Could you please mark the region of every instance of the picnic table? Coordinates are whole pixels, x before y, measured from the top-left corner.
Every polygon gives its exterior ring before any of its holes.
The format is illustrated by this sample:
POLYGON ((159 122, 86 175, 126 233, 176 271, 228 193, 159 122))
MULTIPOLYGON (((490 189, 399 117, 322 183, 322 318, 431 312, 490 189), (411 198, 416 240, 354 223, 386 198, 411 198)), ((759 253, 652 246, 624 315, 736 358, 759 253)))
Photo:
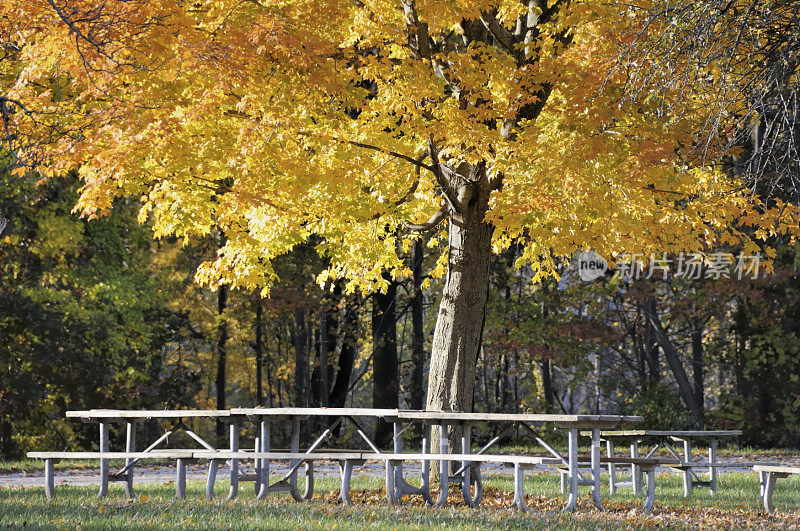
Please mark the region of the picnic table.
MULTIPOLYGON (((560 468, 569 494, 565 510, 572 510, 576 505, 579 486, 591 486, 593 503, 602 509, 600 494, 600 468, 606 462, 637 462, 652 480, 656 460, 623 458, 601 458, 601 431, 641 421, 641 417, 610 415, 503 414, 361 408, 265 408, 259 407, 224 410, 157 410, 135 411, 99 409, 67 412, 67 417, 100 424, 100 452, 30 452, 28 456, 47 460, 45 478, 48 497, 53 497, 53 460, 72 457, 101 460, 100 496, 106 496, 109 481, 126 481, 127 494, 133 497, 133 467, 139 460, 152 458, 175 459, 177 463, 176 489, 178 497, 185 497, 185 459, 205 459, 210 462, 205 496, 213 498, 218 462, 230 462, 230 499, 238 495, 240 481, 254 481, 259 500, 271 492, 289 492, 296 501, 309 500, 313 494, 313 462, 321 460, 338 461, 341 468, 341 501, 349 504, 349 483, 353 468, 372 458, 386 462, 386 494, 390 503, 395 504, 405 495, 421 495, 428 504, 442 505, 446 502, 449 483, 461 483, 462 496, 468 505, 477 506, 482 494, 480 467, 482 463, 500 463, 514 467, 515 507, 527 511, 522 488, 524 471, 540 464, 560 468), (547 456, 489 454, 490 449, 516 429, 522 429, 546 452, 547 456), (228 448, 216 448, 186 426, 184 419, 201 418, 221 421, 230 425, 228 448), (135 449, 135 424, 148 419, 166 419, 175 422, 142 452, 135 449), (333 435, 336 428, 346 422, 351 424, 369 449, 322 449, 321 445, 333 435), (365 419, 382 419, 393 424, 394 432, 392 451, 383 451, 361 426, 365 419), (327 418, 326 426, 305 451, 300 448, 301 423, 312 418, 327 418), (290 451, 270 449, 270 427, 275 423, 291 426, 290 451), (555 450, 540 434, 541 426, 550 423, 567 434, 567 452, 555 450), (423 430, 421 453, 404 453, 402 434, 414 424, 422 424, 423 430), (472 433, 474 426, 481 425, 499 425, 498 434, 476 452, 472 453, 472 433), (158 449, 170 434, 178 431, 187 433, 202 449, 158 449), (109 452, 108 429, 110 423, 126 423, 125 452, 109 452), (256 436, 251 450, 241 450, 239 438, 241 424, 248 421, 256 423, 256 436), (403 464, 410 461, 421 461, 420 487, 410 485, 404 477, 403 464), (430 461, 440 462, 440 495, 434 503, 430 494, 430 461), (270 482, 270 461, 289 461, 289 470, 278 481, 270 482), (589 457, 581 457, 578 452, 580 430, 590 430, 591 440, 589 457), (448 426, 460 432, 461 449, 451 449, 447 432, 448 426), (240 474, 239 461, 243 459, 255 461, 255 474, 248 476, 240 474), (125 466, 116 473, 109 473, 108 461, 113 458, 125 458, 125 466), (435 426, 441 427, 437 454, 431 451, 431 429, 435 426), (306 482, 302 493, 298 487, 298 475, 302 466, 306 482), (452 475, 448 469, 451 462, 458 462, 458 469, 452 475)), ((649 511, 654 499, 653 481, 649 481, 645 506, 649 511)))
MULTIPOLYGON (((300 450, 300 434, 301 422, 312 417, 324 417, 329 419, 328 425, 309 447, 303 453, 312 454, 328 439, 333 435, 337 427, 346 421, 355 427, 358 434, 374 452, 380 454, 380 450, 361 425, 360 419, 369 418, 394 419, 398 414, 398 409, 354 408, 307 408, 303 407, 273 408, 234 408, 229 411, 237 419, 230 423, 231 451, 238 451, 238 419, 245 418, 258 424, 258 436, 255 442, 256 451, 262 454, 270 454, 270 425, 275 422, 283 423, 290 422, 292 427, 290 453, 297 454, 300 450)), ((269 484, 269 458, 254 458, 257 480, 259 486, 257 498, 262 499, 270 492, 288 491, 298 502, 308 500, 313 494, 313 462, 297 459, 290 460, 290 469, 279 481, 269 484), (306 485, 302 494, 297 488, 297 473, 301 465, 305 467, 306 485)), ((359 458, 352 457, 342 459, 342 481, 348 485, 353 467, 357 462, 364 462, 359 458)), ((238 467, 238 459, 231 459, 231 497, 235 496, 234 478, 238 467)))
MULTIPOLYGON (((431 411, 399 411, 394 420, 394 449, 397 454, 402 453, 402 432, 415 423, 422 423, 424 430, 422 454, 429 452, 430 430, 432 426, 440 426, 439 454, 451 453, 446 427, 457 426, 461 433, 461 455, 472 454, 472 427, 481 424, 500 424, 501 428, 498 434, 476 452, 476 456, 487 455, 490 449, 517 428, 523 429, 540 446, 566 470, 569 497, 564 510, 571 510, 576 506, 579 486, 588 485, 592 487, 592 498, 596 507, 602 508, 600 493, 600 433, 602 429, 615 428, 628 423, 641 422, 643 418, 635 416, 598 415, 525 414, 478 413, 431 411), (540 426, 550 423, 567 433, 567 454, 555 450, 539 433, 540 426), (580 429, 590 429, 592 436, 590 448, 590 476, 581 471, 587 463, 581 462, 578 450, 578 437, 580 429)), ((464 501, 470 506, 478 505, 482 491, 479 465, 480 460, 463 462, 460 468, 453 474, 448 474, 448 462, 440 460, 440 475, 441 489, 436 505, 442 505, 446 502, 448 481, 461 482, 464 501)), ((398 466, 395 475, 395 489, 394 496, 397 500, 406 494, 422 494, 426 501, 430 501, 428 474, 430 461, 424 460, 422 470, 422 484, 419 488, 408 485, 403 478, 402 464, 398 466)))
POLYGON ((180 432, 186 433, 204 449, 216 451, 215 447, 201 437, 187 426, 184 421, 191 418, 215 419, 224 422, 233 422, 238 419, 228 410, 130 410, 90 409, 92 410, 66 411, 66 417, 99 424, 99 453, 109 453, 109 423, 126 423, 126 434, 125 453, 135 453, 136 437, 136 424, 152 419, 172 420, 172 425, 168 427, 164 433, 137 455, 132 455, 125 458, 125 464, 118 472, 109 472, 109 458, 100 458, 100 487, 98 496, 103 497, 107 494, 109 481, 125 481, 127 494, 132 497, 133 493, 134 465, 151 454, 155 457, 177 459, 176 486, 179 498, 185 496, 185 459, 192 455, 183 455, 180 450, 166 452, 157 450, 171 435, 180 432))
MULTIPOLYGON (((694 487, 706 487, 715 495, 717 488, 717 469, 722 466, 717 459, 717 450, 720 440, 741 436, 742 430, 612 430, 600 432, 600 437, 606 444, 607 457, 615 457, 615 442, 630 444, 630 457, 640 457, 640 444, 644 443, 649 445, 649 449, 644 456, 650 458, 660 449, 666 449, 672 460, 663 462, 664 465, 682 471, 684 497, 691 496, 694 487), (695 461, 692 454, 695 441, 708 448, 708 461, 704 462, 695 461), (707 469, 707 479, 702 479, 697 471, 703 468, 707 469), (683 449, 677 450, 672 443, 680 443, 683 449)), ((640 493, 642 486, 641 474, 634 463, 631 467, 631 476, 626 480, 618 481, 616 471, 618 465, 609 463, 609 490, 613 494, 618 487, 632 487, 636 494, 640 493)))

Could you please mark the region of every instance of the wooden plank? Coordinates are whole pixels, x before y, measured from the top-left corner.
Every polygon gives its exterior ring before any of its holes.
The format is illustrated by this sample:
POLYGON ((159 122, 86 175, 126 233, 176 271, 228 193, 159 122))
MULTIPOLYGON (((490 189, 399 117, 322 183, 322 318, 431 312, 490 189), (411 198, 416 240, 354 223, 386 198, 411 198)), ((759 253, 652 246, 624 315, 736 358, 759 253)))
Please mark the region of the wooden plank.
POLYGON ((440 461, 459 461, 482 462, 505 463, 534 464, 556 465, 562 463, 561 459, 550 457, 488 454, 432 454, 410 453, 387 453, 383 454, 365 453, 361 456, 366 459, 381 460, 394 460, 417 461, 427 460, 440 461))
POLYGON ((644 419, 638 416, 594 415, 533 414, 485 413, 452 412, 444 411, 420 411, 400 410, 397 415, 397 419, 414 420, 494 422, 514 422, 539 423, 552 422, 557 424, 568 425, 582 424, 589 426, 617 425, 621 423, 639 422, 644 419))
POLYGON ((790 474, 800 474, 800 466, 776 465, 756 465, 752 467, 755 472, 768 472, 790 474))
POLYGON ((100 409, 91 409, 93 410, 75 411, 66 411, 66 418, 80 418, 86 420, 97 421, 102 420, 106 421, 139 420, 145 420, 155 418, 173 419, 186 418, 225 418, 233 416, 229 410, 122 410, 100 409))
POLYGON ((179 450, 156 450, 149 452, 84 452, 80 451, 72 452, 28 452, 26 457, 41 459, 123 459, 129 458, 136 459, 165 459, 192 458, 196 450, 184 449, 179 450))
MULTIPOLYGON (((600 437, 609 438, 616 437, 620 438, 631 437, 643 437, 647 436, 658 437, 676 437, 699 438, 721 438, 742 436, 742 430, 607 430, 603 430, 600 437)), ((590 436, 591 432, 581 432, 581 435, 590 436)))
POLYGON ((193 451, 193 457, 201 459, 258 459, 281 460, 333 460, 362 459, 362 452, 323 452, 301 453, 258 452, 238 452, 222 451, 218 452, 200 451, 193 451))
POLYGON ((395 409, 359 408, 311 408, 290 407, 286 408, 234 408, 229 411, 234 415, 259 416, 263 417, 282 416, 290 417, 303 416, 325 416, 340 417, 344 416, 361 417, 396 417, 399 410, 395 409))

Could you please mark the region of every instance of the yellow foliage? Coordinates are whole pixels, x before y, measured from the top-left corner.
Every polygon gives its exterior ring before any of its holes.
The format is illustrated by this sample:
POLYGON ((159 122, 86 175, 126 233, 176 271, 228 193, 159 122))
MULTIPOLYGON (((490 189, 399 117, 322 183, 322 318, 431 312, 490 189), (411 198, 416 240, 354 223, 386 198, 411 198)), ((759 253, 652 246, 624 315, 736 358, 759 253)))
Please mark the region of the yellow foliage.
MULTIPOLYGON (((152 217, 157 236, 193 237, 220 227, 228 239, 218 258, 201 266, 196 278, 206 284, 267 285, 277 277, 269 262, 315 234, 331 268, 317 279, 350 278, 348 289, 381 290, 384 269, 397 276, 408 272, 396 254, 409 243, 402 224, 425 222, 442 205, 442 190, 433 173, 410 164, 433 142, 443 160, 485 165, 490 176, 503 184, 492 193, 486 220, 494 226, 494 249, 500 250, 516 240, 525 246, 519 265, 530 263, 538 276, 549 274, 557 259, 589 246, 604 255, 705 250, 719 242, 753 245, 733 224, 761 226, 764 233, 797 229, 797 210, 782 204, 778 212, 748 196, 739 183, 715 169, 688 167, 681 153, 696 126, 691 113, 678 117, 657 116, 653 102, 622 102, 623 76, 613 68, 619 47, 636 34, 638 22, 631 7, 595 1, 544 2, 528 14, 519 2, 418 1, 399 4, 378 0, 334 0, 287 2, 241 2, 237 0, 107 2, 78 0, 69 4, 70 13, 56 12, 46 0, 5 0, 0 9, 7 39, 20 48, 15 60, 0 62, 0 75, 9 88, 8 96, 23 103, 30 112, 15 112, 13 124, 21 138, 63 131, 50 142, 31 143, 22 155, 41 161, 52 175, 78 166, 85 184, 77 209, 89 217, 107 212, 115 196, 132 194, 142 199, 141 219, 152 217), (466 27, 482 27, 491 14, 503 32, 513 33, 519 17, 542 17, 533 38, 508 48, 497 39, 467 41, 466 27), (428 56, 421 55, 410 45, 424 29, 438 46, 428 56), (544 102, 536 119, 519 118, 521 108, 544 102)), ((444 257, 434 271, 434 277, 446 272, 444 257)))

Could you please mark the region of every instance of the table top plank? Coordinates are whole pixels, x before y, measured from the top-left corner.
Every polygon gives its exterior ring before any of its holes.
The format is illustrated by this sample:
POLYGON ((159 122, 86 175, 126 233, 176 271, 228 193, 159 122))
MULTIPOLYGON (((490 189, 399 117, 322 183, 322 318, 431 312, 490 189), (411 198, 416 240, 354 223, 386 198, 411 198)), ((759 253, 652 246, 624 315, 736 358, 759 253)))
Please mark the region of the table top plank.
POLYGON ((618 425, 624 423, 632 423, 644 421, 642 417, 636 416, 602 415, 575 415, 553 414, 535 414, 525 413, 521 414, 503 413, 479 413, 436 411, 418 411, 400 410, 396 416, 402 420, 455 421, 466 422, 470 421, 479 422, 515 422, 538 423, 553 422, 558 424, 593 425, 618 425))
POLYGON ((77 418, 93 420, 118 419, 139 419, 162 418, 225 418, 233 416, 230 410, 125 410, 103 409, 90 409, 92 410, 72 411, 66 411, 66 418, 77 418))
MULTIPOLYGON (((742 430, 609 430, 607 431, 603 430, 600 435, 607 438, 644 437, 660 437, 713 438, 738 437, 742 435, 742 430)), ((582 432, 582 435, 592 435, 588 432, 582 432)))
POLYGON ((89 451, 61 452, 28 452, 26 457, 41 459, 129 459, 191 459, 197 450, 185 449, 179 450, 155 450, 148 452, 93 452, 89 451))
POLYGON ((355 417, 377 417, 390 418, 397 417, 399 410, 395 409, 359 408, 330 408, 296 407, 274 408, 259 407, 257 408, 234 408, 230 410, 231 414, 236 415, 269 417, 273 416, 278 417, 282 417, 325 416, 338 417, 350 416, 355 417))

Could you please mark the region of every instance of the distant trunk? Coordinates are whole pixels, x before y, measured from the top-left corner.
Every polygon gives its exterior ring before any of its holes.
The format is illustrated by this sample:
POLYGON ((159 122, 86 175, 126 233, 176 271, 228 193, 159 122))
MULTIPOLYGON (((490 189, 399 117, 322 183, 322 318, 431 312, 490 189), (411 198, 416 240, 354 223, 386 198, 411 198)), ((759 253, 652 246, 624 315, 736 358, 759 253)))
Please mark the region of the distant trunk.
MULTIPOLYGON (((228 332, 227 321, 224 315, 227 305, 227 298, 228 290, 226 285, 222 284, 219 288, 218 293, 218 313, 217 336, 217 371, 215 384, 216 388, 216 406, 218 410, 222 410, 226 409, 226 382, 227 346, 228 332)), ((224 427, 221 423, 217 423, 217 434, 221 436, 224 435, 224 427)))
POLYGON ((702 341, 703 330, 699 319, 696 315, 691 318, 692 361, 694 392, 695 398, 702 408, 704 404, 704 351, 702 341))
POLYGON ((425 392, 424 385, 424 366, 425 362, 424 337, 424 315, 422 285, 422 262, 424 257, 422 241, 418 239, 414 243, 411 256, 413 280, 413 291, 411 301, 412 325, 412 369, 410 391, 410 409, 419 410, 423 409, 425 392))
MULTIPOLYGON (((372 328, 373 344, 373 408, 398 408, 399 394, 397 349, 396 334, 396 306, 397 284, 390 280, 386 293, 376 293, 373 298, 372 328)), ((375 440, 378 445, 385 445, 391 437, 392 425, 382 420, 377 420, 375 430, 375 440)))
POLYGON ((548 410, 549 411, 554 407, 555 397, 552 381, 551 363, 549 358, 544 358, 541 362, 542 381, 544 397, 548 410))
POLYGON ((295 402, 297 407, 304 407, 306 404, 306 386, 308 365, 307 348, 308 337, 306 326, 306 314, 304 308, 300 308, 295 311, 295 327, 293 340, 295 352, 295 402))
POLYGON ((703 423, 703 405, 699 403, 683 366, 680 354, 669 339, 662 325, 656 309, 656 303, 654 298, 651 298, 645 302, 643 309, 653 329, 654 336, 663 350, 668 364, 678 386, 680 395, 692 416, 694 422, 697 427, 701 427, 703 423))
POLYGON ((346 402, 349 387, 356 356, 356 351, 358 332, 358 307, 356 303, 349 300, 344 313, 343 322, 343 332, 342 343, 338 363, 338 368, 335 381, 330 394, 330 403, 331 407, 344 407, 346 402))
MULTIPOLYGON (((540 363, 542 378, 542 382, 544 398, 548 411, 554 407, 555 395, 553 387, 551 363, 550 358, 544 356, 540 363)), ((549 284, 545 282, 542 287, 545 298, 542 305, 542 319, 546 327, 549 316, 548 301, 546 297, 549 292, 549 284)))
POLYGON ((319 382, 320 387, 319 392, 322 406, 329 407, 330 383, 331 376, 329 362, 330 355, 334 352, 336 340, 336 321, 332 307, 334 304, 332 300, 326 305, 320 319, 319 362, 319 373, 320 377, 319 382))
POLYGON ((262 299, 257 295, 255 311, 255 338, 254 349, 256 365, 256 404, 260 406, 265 406, 263 388, 263 356, 262 333, 262 299))
POLYGON ((659 348, 658 343, 655 339, 653 332, 653 326, 646 317, 643 327, 643 346, 650 382, 657 383, 661 381, 659 354, 659 348))

